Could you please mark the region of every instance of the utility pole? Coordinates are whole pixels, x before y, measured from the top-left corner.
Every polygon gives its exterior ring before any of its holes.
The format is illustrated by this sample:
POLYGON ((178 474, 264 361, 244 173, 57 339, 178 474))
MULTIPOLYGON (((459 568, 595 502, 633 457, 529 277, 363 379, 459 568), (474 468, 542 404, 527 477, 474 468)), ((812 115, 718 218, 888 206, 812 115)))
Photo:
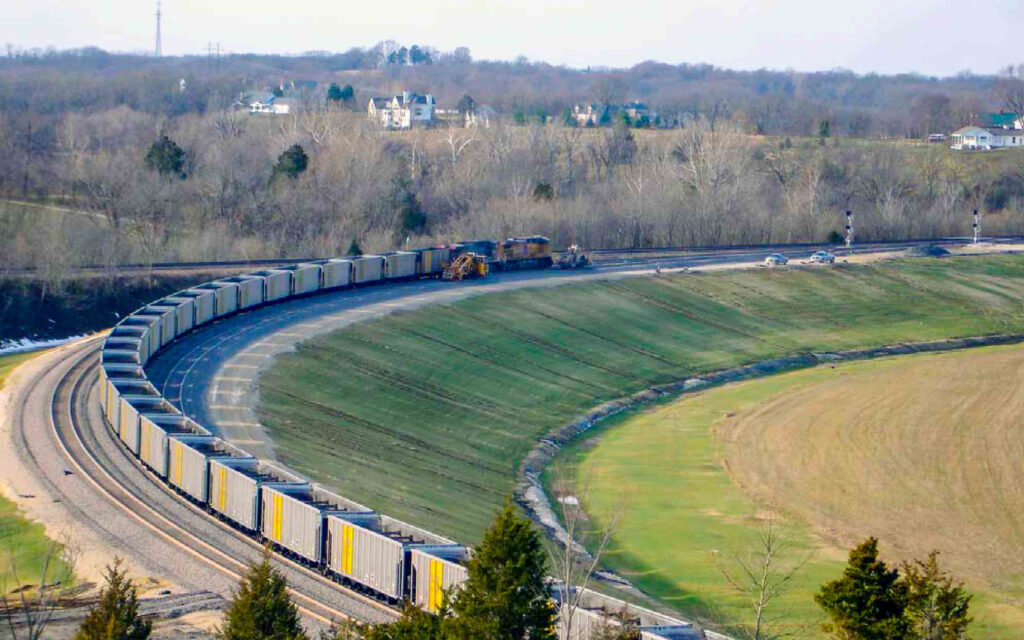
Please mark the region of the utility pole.
POLYGON ((155 57, 162 57, 162 48, 161 25, 162 15, 161 0, 157 0, 156 23, 155 57))
POLYGON ((980 215, 978 209, 973 209, 973 243, 977 245, 980 241, 980 235, 981 231, 980 222, 980 215))
POLYGON ((846 220, 845 231, 846 231, 845 242, 846 248, 851 252, 853 251, 854 235, 854 218, 851 210, 845 211, 846 220))

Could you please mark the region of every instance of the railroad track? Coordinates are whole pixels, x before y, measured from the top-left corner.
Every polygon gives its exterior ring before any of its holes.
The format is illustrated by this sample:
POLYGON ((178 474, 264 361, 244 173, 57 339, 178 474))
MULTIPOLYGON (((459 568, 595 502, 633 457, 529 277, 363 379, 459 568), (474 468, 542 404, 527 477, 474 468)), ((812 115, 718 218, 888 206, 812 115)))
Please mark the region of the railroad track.
MULTIPOLYGON (((697 257, 707 254, 723 256, 738 253, 756 253, 813 251, 828 246, 823 242, 813 243, 790 243, 727 245, 677 246, 667 247, 595 249, 584 251, 598 263, 626 260, 647 261, 662 257, 697 257)), ((260 259, 217 261, 139 263, 125 263, 110 265, 85 265, 70 269, 74 273, 104 273, 113 274, 137 272, 172 271, 209 269, 214 270, 241 269, 305 263, 322 259, 314 257, 299 258, 260 259)), ((856 243, 857 250, 872 251, 906 248, 930 244, 948 245, 970 243, 971 237, 943 237, 927 239, 912 239, 901 241, 873 241, 856 243)), ((39 271, 34 267, 0 269, 0 276, 31 276, 39 271)), ((1024 241, 1024 235, 986 236, 985 242, 1003 243, 1024 241)), ((845 253, 845 248, 834 247, 836 255, 845 253)))
MULTIPOLYGON (((137 461, 126 454, 88 398, 96 382, 99 340, 93 340, 69 354, 62 362, 72 364, 52 389, 50 400, 50 423, 62 453, 73 467, 97 492, 128 515, 139 525, 153 532, 165 541, 234 582, 238 581, 250 562, 258 558, 262 549, 257 542, 248 538, 164 486, 143 470, 137 461)), ((344 588, 316 572, 275 554, 272 560, 288 579, 293 597, 300 610, 306 617, 325 625, 348 618, 373 621, 386 621, 398 615, 394 609, 365 595, 344 588)))

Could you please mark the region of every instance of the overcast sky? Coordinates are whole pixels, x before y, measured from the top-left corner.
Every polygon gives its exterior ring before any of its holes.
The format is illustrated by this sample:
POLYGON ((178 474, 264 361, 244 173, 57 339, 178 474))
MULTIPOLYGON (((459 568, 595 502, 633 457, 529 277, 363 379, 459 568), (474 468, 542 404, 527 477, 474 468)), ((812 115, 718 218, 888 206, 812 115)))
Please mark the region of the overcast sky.
MULTIPOLYGON (((202 54, 208 42, 219 42, 226 52, 297 53, 309 50, 343 51, 353 46, 368 47, 381 40, 432 45, 444 51, 467 45, 476 59, 511 59, 524 54, 528 59, 572 66, 627 66, 650 59, 671 63, 704 62, 732 69, 770 68, 809 71, 843 67, 859 72, 897 73, 914 71, 943 77, 966 69, 989 74, 1012 62, 1024 62, 1024 20, 1021 15, 1022 0, 854 0, 840 3, 817 0, 754 1, 732 0, 597 0, 383 0, 164 0, 163 49, 165 54, 202 54)), ((154 41, 156 0, 0 0, 0 45, 67 48, 91 45, 114 51, 152 51, 154 41)))

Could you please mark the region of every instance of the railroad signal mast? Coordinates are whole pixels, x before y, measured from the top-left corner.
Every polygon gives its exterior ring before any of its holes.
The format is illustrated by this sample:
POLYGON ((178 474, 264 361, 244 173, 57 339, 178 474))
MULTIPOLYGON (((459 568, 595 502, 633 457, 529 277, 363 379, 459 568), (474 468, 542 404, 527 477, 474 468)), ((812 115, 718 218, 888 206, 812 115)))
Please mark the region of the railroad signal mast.
POLYGON ((848 250, 853 251, 854 235, 854 218, 851 210, 847 210, 845 213, 846 219, 845 232, 846 230, 845 241, 845 245, 848 250))
POLYGON ((980 241, 980 234, 981 230, 980 223, 980 215, 978 209, 973 209, 973 243, 977 245, 980 241))

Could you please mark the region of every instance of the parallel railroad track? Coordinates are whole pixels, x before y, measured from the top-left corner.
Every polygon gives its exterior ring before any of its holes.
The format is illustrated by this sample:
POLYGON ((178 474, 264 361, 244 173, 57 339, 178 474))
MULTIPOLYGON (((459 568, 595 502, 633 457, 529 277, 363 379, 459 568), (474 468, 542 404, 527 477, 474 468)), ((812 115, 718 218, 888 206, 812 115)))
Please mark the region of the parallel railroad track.
MULTIPOLYGON (((90 341, 87 345, 72 352, 63 361, 74 360, 72 366, 53 389, 51 399, 51 425, 64 455, 75 469, 98 492, 138 522, 171 544, 235 581, 239 579, 250 561, 257 558, 261 551, 260 545, 173 492, 141 468, 140 463, 126 454, 88 398, 97 380, 98 342, 90 341)), ((310 569, 274 554, 273 561, 288 579, 293 596, 302 614, 325 625, 348 618, 376 621, 385 621, 398 615, 394 609, 365 595, 346 589, 310 569)))
MULTIPOLYGON (((658 256, 677 257, 698 257, 704 254, 726 255, 753 252, 791 252, 812 251, 828 246, 823 242, 811 243, 788 243, 733 245, 714 245, 584 250, 597 263, 626 259, 646 261, 658 256)), ((212 269, 216 270, 238 268, 243 270, 252 267, 297 264, 322 259, 313 257, 293 258, 187 262, 127 263, 111 265, 85 265, 70 269, 74 273, 103 273, 112 274, 136 272, 171 271, 212 269)), ((881 241, 857 242, 856 249, 874 251, 905 248, 930 244, 948 245, 968 243, 972 239, 965 237, 946 237, 927 239, 913 239, 902 241, 881 241)), ((34 275, 39 269, 32 267, 0 269, 0 276, 34 275)), ((1003 243, 1024 241, 1024 236, 985 236, 985 242, 1003 243)), ((846 249, 836 248, 836 253, 843 253, 846 249)))

